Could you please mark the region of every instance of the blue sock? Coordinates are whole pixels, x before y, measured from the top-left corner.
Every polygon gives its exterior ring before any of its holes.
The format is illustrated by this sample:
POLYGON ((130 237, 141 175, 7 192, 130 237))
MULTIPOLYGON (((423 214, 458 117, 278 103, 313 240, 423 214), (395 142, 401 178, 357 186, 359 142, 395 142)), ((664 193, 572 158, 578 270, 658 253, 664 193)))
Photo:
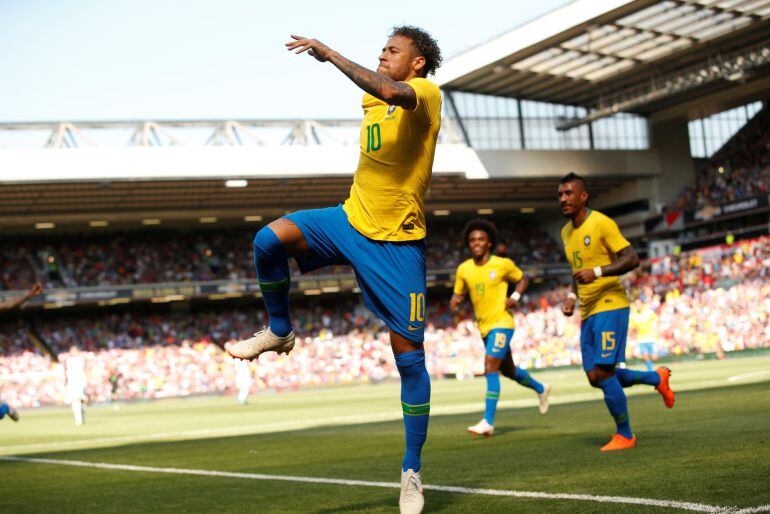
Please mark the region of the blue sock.
POLYGON ((628 387, 639 384, 643 384, 655 386, 660 385, 660 377, 656 371, 649 371, 645 372, 619 368, 616 368, 615 373, 622 387, 628 387))
POLYGON ((513 379, 518 383, 523 386, 530 388, 534 390, 539 394, 543 393, 544 389, 543 385, 530 376, 530 374, 525 370, 516 366, 513 379))
POLYGON ((256 235, 254 239, 254 261, 262 294, 269 316, 269 326, 271 331, 278 336, 288 335, 292 331, 291 315, 289 303, 290 274, 288 264, 288 258, 281 242, 272 230, 268 227, 263 227, 256 235))
POLYGON ((648 371, 652 371, 655 369, 651 360, 645 360, 644 362, 646 367, 648 371))
POLYGON ((418 472, 421 468, 421 450, 427 436, 430 406, 430 380, 425 365, 425 354, 423 348, 413 351, 395 355, 396 364, 401 378, 401 398, 405 430, 406 449, 402 465, 403 472, 410 469, 418 472))
POLYGON ((8 404, 4 403, 0 403, 0 419, 1 419, 9 412, 9 408, 8 404))
POLYGON ((604 399, 607 406, 616 423, 618 433, 628 438, 633 437, 630 426, 626 396, 616 375, 614 375, 598 383, 604 394, 604 399))
POLYGON ((493 425, 498 401, 501 388, 499 374, 498 372, 486 373, 487 389, 486 394, 484 419, 491 425, 493 425))

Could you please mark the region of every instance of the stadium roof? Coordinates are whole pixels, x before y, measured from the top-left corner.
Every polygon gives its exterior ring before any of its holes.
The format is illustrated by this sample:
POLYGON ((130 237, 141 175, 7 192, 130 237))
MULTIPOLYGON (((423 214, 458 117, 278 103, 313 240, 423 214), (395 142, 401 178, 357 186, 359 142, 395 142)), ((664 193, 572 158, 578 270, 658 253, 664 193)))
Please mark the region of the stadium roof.
MULTIPOLYGON (((53 222, 59 225, 86 225, 93 220, 107 220, 111 225, 138 224, 147 219, 160 219, 164 223, 197 223, 200 217, 216 217, 220 221, 243 222, 245 217, 250 221, 270 220, 295 210, 335 205, 349 197, 351 176, 328 177, 277 178, 249 179, 245 187, 227 188, 224 180, 168 180, 36 183, 0 185, 0 226, 4 232, 8 229, 31 230, 36 224, 53 222)), ((490 208, 499 211, 513 211, 525 207, 556 211, 558 207, 556 196, 559 178, 498 179, 470 180, 460 175, 438 175, 433 178, 426 202, 431 211, 444 209, 454 212, 475 212, 480 208, 490 208)), ((602 176, 589 178, 592 192, 598 195, 607 192, 629 177, 602 176)))
POLYGON ((603 112, 597 118, 619 111, 627 111, 645 114, 660 110, 687 97, 712 94, 720 90, 763 79, 761 86, 754 85, 755 95, 767 95, 770 54, 770 0, 577 0, 469 50, 447 61, 437 75, 437 82, 445 91, 459 91, 581 106, 603 112))
MULTIPOLYGON (((347 198, 358 156, 358 123, 351 120, 302 121, 292 120, 171 120, 158 122, 150 121, 0 123, 2 140, 30 143, 34 140, 45 147, 14 146, 0 149, 0 229, 29 230, 37 224, 83 225, 93 221, 107 221, 110 225, 135 224, 147 219, 160 219, 165 223, 196 223, 204 217, 233 222, 259 218, 270 219, 295 210, 334 205, 347 198)), ((505 173, 510 164, 494 153, 486 156, 496 172, 491 176, 479 154, 464 144, 457 143, 452 125, 444 126, 434 162, 434 173, 427 199, 428 209, 472 212, 482 208, 509 211, 525 208, 556 210, 555 193, 563 168, 541 156, 530 160, 515 177, 505 173)), ((587 170, 593 193, 599 195, 619 185, 656 171, 629 167, 623 151, 593 175, 587 170)))

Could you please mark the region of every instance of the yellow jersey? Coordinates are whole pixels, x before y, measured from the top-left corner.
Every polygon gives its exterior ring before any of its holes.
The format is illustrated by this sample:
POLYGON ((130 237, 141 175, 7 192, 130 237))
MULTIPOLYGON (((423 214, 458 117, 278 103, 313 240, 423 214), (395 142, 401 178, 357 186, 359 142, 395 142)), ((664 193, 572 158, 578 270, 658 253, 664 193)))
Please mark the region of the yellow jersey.
POLYGON ((441 121, 441 96, 438 86, 424 78, 414 78, 406 82, 415 90, 418 104, 412 111, 388 104, 368 94, 364 95, 362 104, 364 115, 360 133, 360 155, 349 197, 343 206, 351 225, 368 238, 381 241, 410 241, 422 239, 426 236, 426 227, 424 201, 431 177, 436 144, 441 121))
POLYGON ((517 282, 522 279, 523 273, 511 259, 491 255, 489 259, 483 266, 476 265, 472 259, 465 260, 457 269, 454 289, 454 293, 460 295, 469 294, 478 326, 483 338, 491 330, 495 328, 515 328, 514 318, 505 307, 508 286, 508 282, 517 282))
POLYGON ((658 315, 648 306, 644 306, 637 312, 632 314, 630 318, 630 324, 631 328, 635 329, 637 333, 636 338, 637 342, 655 342, 657 338, 657 327, 658 315))
MULTIPOLYGON (((597 266, 606 266, 614 261, 616 253, 631 245, 622 235, 616 223, 604 214, 590 209, 589 213, 579 228, 575 228, 570 220, 563 228, 561 234, 566 256, 574 272, 583 269, 591 269, 597 266)), ((585 319, 596 313, 624 308, 629 306, 625 290, 617 276, 603 276, 588 284, 577 284, 577 292, 580 303, 581 318, 585 319)))

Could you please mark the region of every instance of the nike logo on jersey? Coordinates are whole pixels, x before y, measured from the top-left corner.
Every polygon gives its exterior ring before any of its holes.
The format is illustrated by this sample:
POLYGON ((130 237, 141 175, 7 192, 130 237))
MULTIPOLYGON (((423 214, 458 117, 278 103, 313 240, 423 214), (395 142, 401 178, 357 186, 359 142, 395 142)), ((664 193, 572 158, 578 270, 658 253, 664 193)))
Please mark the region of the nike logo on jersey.
POLYGON ((601 358, 606 358, 612 355, 612 352, 608 352, 610 353, 601 353, 601 358))
POLYGON ((420 330, 424 328, 424 326, 422 325, 415 327, 408 325, 408 329, 409 331, 413 331, 420 330))

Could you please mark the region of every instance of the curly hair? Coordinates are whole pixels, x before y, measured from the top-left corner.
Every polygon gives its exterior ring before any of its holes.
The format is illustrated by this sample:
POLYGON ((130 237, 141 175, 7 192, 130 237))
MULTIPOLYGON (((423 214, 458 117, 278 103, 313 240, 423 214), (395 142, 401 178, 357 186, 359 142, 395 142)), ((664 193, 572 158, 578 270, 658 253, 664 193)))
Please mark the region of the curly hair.
POLYGON ((390 32, 389 37, 400 36, 406 37, 410 39, 418 51, 425 59, 425 64, 423 70, 423 77, 434 74, 441 65, 443 59, 437 42, 429 33, 418 27, 406 25, 394 26, 390 32))
POLYGON ((466 247, 469 245, 470 234, 474 231, 479 230, 485 232, 491 243, 492 250, 494 251, 498 244, 499 240, 498 232, 496 226, 491 222, 480 218, 469 221, 466 225, 463 232, 463 237, 466 247))

